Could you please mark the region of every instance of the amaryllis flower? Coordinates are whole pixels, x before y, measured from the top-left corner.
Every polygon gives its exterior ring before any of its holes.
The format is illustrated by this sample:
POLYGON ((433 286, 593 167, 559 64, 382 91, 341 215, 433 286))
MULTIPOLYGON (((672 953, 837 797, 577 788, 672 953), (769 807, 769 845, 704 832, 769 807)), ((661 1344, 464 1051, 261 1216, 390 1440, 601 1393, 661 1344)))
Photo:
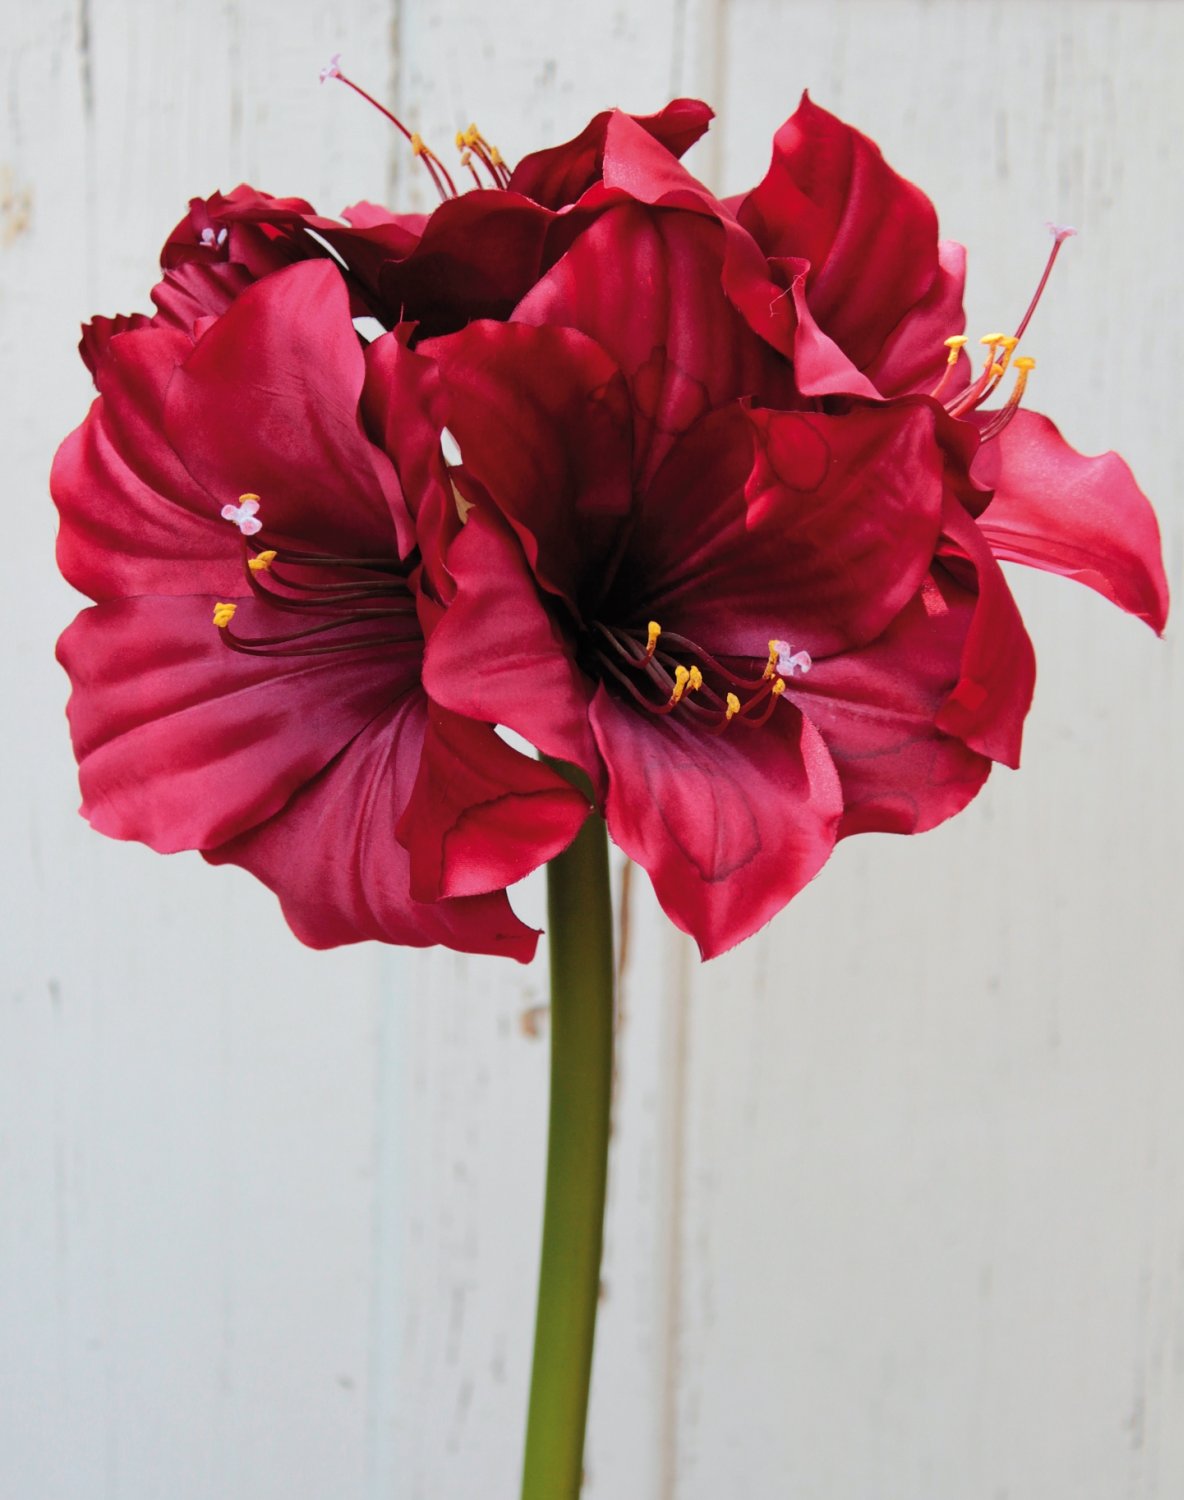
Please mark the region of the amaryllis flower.
MULTIPOLYGON (((839 834, 874 827, 913 831, 950 816, 977 792, 993 758, 1014 762, 1033 680, 1031 651, 1006 585, 959 497, 966 478, 955 425, 923 400, 833 414, 760 409, 735 397, 696 412, 663 437, 657 466, 636 460, 635 439, 653 449, 652 421, 634 393, 650 379, 677 391, 687 371, 629 374, 601 342, 566 326, 481 323, 419 347, 440 369, 448 423, 464 461, 452 474, 465 502, 446 548, 446 606, 429 639, 423 676, 433 698, 458 713, 515 728, 548 756, 576 764, 589 776, 615 841, 648 871, 665 910, 711 957, 758 929, 820 869, 839 834)), ((656 407, 673 420, 677 405, 659 398, 656 407)))
POLYGON ((551 770, 509 748, 487 725, 460 719, 430 702, 422 687, 421 563, 403 490, 406 477, 445 483, 439 433, 417 396, 415 358, 390 334, 364 348, 352 325, 348 294, 335 266, 317 261, 277 270, 242 291, 224 314, 193 334, 158 324, 110 335, 96 367, 100 397, 55 460, 51 486, 62 516, 58 558, 66 578, 96 601, 63 635, 59 654, 74 683, 69 710, 87 818, 109 836, 141 840, 158 850, 199 849, 209 861, 243 864, 278 892, 293 930, 314 947, 370 938, 530 957, 537 937, 512 915, 503 888, 568 843, 588 811, 586 800, 551 770), (398 453, 373 442, 365 420, 392 407, 404 410, 398 453))
POLYGON ((740 224, 761 245, 770 269, 808 313, 808 324, 795 343, 795 375, 802 393, 819 396, 847 393, 867 397, 928 394, 980 433, 981 447, 973 468, 976 481, 994 492, 978 524, 996 556, 1077 578, 1161 631, 1166 620, 1167 594, 1154 515, 1125 463, 1112 452, 1093 459, 1074 452, 1050 420, 1021 406, 1034 362, 1022 341, 1062 243, 1073 231, 1056 227, 1049 261, 1026 311, 1003 333, 986 333, 984 365, 976 375, 966 357, 962 300, 967 255, 962 245, 938 239, 937 216, 925 193, 892 171, 873 142, 804 97, 795 115, 775 134, 771 166, 757 188, 730 203, 740 224))

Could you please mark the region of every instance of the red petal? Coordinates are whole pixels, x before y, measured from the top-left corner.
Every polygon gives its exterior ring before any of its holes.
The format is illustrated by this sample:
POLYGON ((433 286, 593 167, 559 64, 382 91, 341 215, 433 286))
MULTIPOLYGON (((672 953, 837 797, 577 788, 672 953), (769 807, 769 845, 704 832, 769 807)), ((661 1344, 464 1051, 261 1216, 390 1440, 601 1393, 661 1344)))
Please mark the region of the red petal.
POLYGON ((164 417, 167 436, 188 470, 209 494, 213 515, 244 491, 261 495, 260 516, 268 539, 342 555, 392 556, 397 529, 400 556, 413 549, 414 537, 391 462, 366 437, 357 411, 366 365, 351 321, 347 293, 337 269, 329 262, 308 262, 280 271, 246 290, 202 337, 169 386, 164 417))
POLYGON ((277 893, 290 926, 302 942, 319 949, 368 939, 421 947, 438 942, 464 952, 500 954, 527 962, 533 956, 538 935, 515 918, 504 893, 436 902, 418 902, 410 896, 409 856, 393 835, 418 770, 427 707, 421 693, 408 693, 363 729, 336 760, 267 823, 204 854, 212 864, 241 864, 277 893))
POLYGON ((578 765, 597 784, 602 773, 587 722, 587 705, 593 686, 579 669, 558 602, 548 608, 516 540, 498 520, 475 508, 452 547, 447 562, 456 584, 456 596, 429 638, 423 669, 424 686, 432 700, 462 715, 511 728, 524 736, 543 754, 578 765))
POLYGON ((752 331, 725 294, 721 283, 725 242, 720 223, 702 213, 652 210, 633 203, 610 209, 581 234, 569 250, 523 300, 513 315, 516 322, 574 327, 596 340, 617 362, 629 383, 635 409, 636 463, 642 477, 652 474, 673 440, 710 409, 739 396, 755 395, 780 405, 792 399, 788 369, 752 331))
POLYGON ((569 845, 591 809, 586 798, 549 767, 510 748, 489 725, 468 720, 430 704, 419 775, 396 833, 411 855, 412 893, 420 900, 476 895, 500 889, 518 881, 569 845))
MULTIPOLYGON (((605 142, 610 122, 617 111, 606 111, 597 115, 576 138, 562 145, 533 153, 522 160, 511 175, 510 190, 557 210, 574 202, 601 177, 605 142)), ((678 158, 704 134, 714 113, 705 103, 691 99, 676 99, 654 115, 628 117, 646 134, 678 158)))
POLYGON ((818 322, 861 370, 873 362, 902 318, 926 297, 938 272, 936 214, 925 194, 890 169, 874 143, 804 97, 798 110, 775 135, 772 160, 765 179, 745 198, 738 218, 770 257, 802 257, 811 263, 807 299, 818 322))
POLYGON ((879 635, 917 591, 930 564, 940 529, 943 499, 943 452, 934 439, 934 416, 926 404, 856 408, 842 416, 733 409, 713 414, 677 446, 645 495, 630 548, 625 586, 635 591, 630 624, 653 618, 664 627, 696 640, 712 653, 754 657, 763 664, 770 638, 783 638, 819 657, 865 643, 879 635))
POLYGON ((233 595, 242 591, 242 546, 205 489, 198 485, 168 443, 163 428, 163 403, 170 378, 193 346, 187 334, 150 327, 113 337, 96 372, 101 394, 83 424, 64 441, 54 460, 50 488, 62 517, 57 546, 58 565, 70 583, 97 601, 139 593, 190 594, 197 590, 233 595))
POLYGON ((960 583, 978 593, 977 605, 963 647, 960 679, 937 717, 937 727, 963 740, 971 748, 1014 768, 1019 764, 1024 719, 1030 706, 1035 682, 1035 656, 1017 607, 1001 571, 977 525, 957 500, 948 500, 939 557, 960 583))
MULTIPOLYGON (((115 838, 140 840, 161 852, 212 846, 269 817, 418 676, 420 643, 317 657, 252 657, 229 650, 211 621, 214 598, 143 598, 107 603, 83 612, 61 638, 58 654, 74 685, 69 713, 83 794, 83 811, 96 829, 115 838)), ((265 634, 274 623, 274 612, 249 602, 241 606, 235 629, 244 635, 265 634)), ((357 635, 386 633, 390 622, 378 621, 357 635)))
POLYGON ((419 352, 437 361, 444 379, 446 424, 460 446, 464 474, 476 481, 511 523, 540 582, 576 605, 580 581, 599 566, 631 506, 629 402, 616 366, 598 345, 573 329, 479 322, 448 338, 419 345, 419 352))
MULTIPOLYGON (((890 397, 911 394, 926 394, 934 389, 945 373, 948 357, 945 339, 963 332, 966 320, 963 305, 966 259, 966 249, 956 242, 944 241, 938 245, 939 267, 927 294, 908 311, 886 341, 878 356, 863 371, 879 392, 890 397)), ((943 390, 943 401, 968 384, 970 362, 964 351, 943 390)))
POLYGON ((1159 529, 1152 509, 1125 462, 1114 452, 1088 458, 1071 449, 1049 418, 1021 409, 998 437, 982 445, 974 467, 974 478, 994 488, 995 495, 979 519, 979 526, 995 556, 1077 579, 1162 633, 1168 613, 1168 587, 1162 561, 1159 529))
POLYGON ((938 713, 960 679, 962 650, 978 599, 938 568, 935 575, 881 636, 863 648, 824 659, 807 675, 791 679, 786 693, 820 731, 841 777, 844 805, 840 836, 871 831, 911 834, 929 830, 961 810, 981 788, 992 762, 935 726, 938 713))
POLYGON ((621 703, 601 686, 591 704, 591 721, 609 775, 606 816, 613 841, 650 873, 659 902, 678 927, 694 936, 705 959, 719 954, 759 929, 816 874, 830 854, 842 805, 838 777, 817 731, 790 705, 780 705, 770 723, 759 730, 737 725, 714 737, 671 716, 657 718, 621 703))

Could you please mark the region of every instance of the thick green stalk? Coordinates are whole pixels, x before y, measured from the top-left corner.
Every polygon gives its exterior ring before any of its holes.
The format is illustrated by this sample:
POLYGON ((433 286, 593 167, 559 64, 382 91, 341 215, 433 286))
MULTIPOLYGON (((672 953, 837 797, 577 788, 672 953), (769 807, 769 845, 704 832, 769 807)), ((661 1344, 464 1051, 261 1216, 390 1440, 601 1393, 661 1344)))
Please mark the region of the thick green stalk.
POLYGON ((551 1069, 547 1177, 533 1368, 526 1440, 522 1500, 576 1500, 580 1490, 595 1323, 599 1294, 611 1094, 613 1027, 612 923, 606 830, 601 816, 591 815, 573 844, 548 866, 548 928, 551 968, 551 1069))

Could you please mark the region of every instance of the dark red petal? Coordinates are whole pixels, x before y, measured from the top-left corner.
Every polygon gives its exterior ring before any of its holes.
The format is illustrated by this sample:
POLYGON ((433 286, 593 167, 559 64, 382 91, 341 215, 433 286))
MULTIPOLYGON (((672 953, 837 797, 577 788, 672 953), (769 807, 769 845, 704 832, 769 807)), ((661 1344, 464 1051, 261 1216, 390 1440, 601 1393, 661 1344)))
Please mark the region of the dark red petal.
POLYGON ((1155 515, 1125 462, 1113 452, 1090 458, 1071 449, 1049 418, 1021 409, 998 437, 983 444, 974 466, 974 477, 995 489, 995 495, 979 519, 979 527, 995 556, 1077 579, 1162 633, 1168 613, 1168 587, 1162 561, 1160 537, 1155 515))
POLYGON ((191 331, 201 318, 222 314, 240 294, 253 284, 254 278, 244 266, 229 262, 207 263, 194 260, 168 270, 150 294, 159 311, 152 321, 158 325, 177 328, 187 332, 191 331))
POLYGON ((430 703, 419 775, 396 833, 411 855, 411 891, 420 900, 477 895, 507 887, 556 855, 572 841, 591 808, 586 798, 549 767, 512 749, 490 725, 461 718, 430 703))
MULTIPOLYGON (((107 603, 83 612, 59 641, 59 657, 74 683, 69 715, 83 794, 83 811, 95 828, 111 837, 140 840, 161 852, 212 846, 269 817, 418 676, 420 643, 315 657, 260 658, 230 651, 212 623, 213 598, 144 598, 107 603)), ((234 628, 244 635, 265 634, 275 623, 275 612, 249 602, 241 606, 234 628)), ((380 620, 353 633, 381 635, 390 625, 380 620)))
POLYGON ((976 523, 957 500, 948 499, 938 557, 959 583, 977 592, 977 603, 963 648, 960 679, 936 718, 937 727, 963 740, 970 748, 1014 768, 1019 764, 1023 724, 1031 702, 1035 681, 1035 658, 1032 646, 1005 579, 976 523))
POLYGON ((136 313, 111 317, 99 315, 83 325, 79 345, 79 353, 91 374, 95 375, 98 365, 111 339, 117 335, 151 326, 152 319, 147 315, 136 313))
POLYGON ((803 96, 799 109, 775 135, 772 161, 764 180, 747 196, 739 211, 739 220, 770 257, 801 257, 811 262, 807 299, 818 322, 860 369, 871 364, 903 317, 927 296, 938 270, 936 214, 924 193, 890 169, 874 143, 803 96))
POLYGON ((83 424, 64 441, 54 460, 50 487, 61 516, 57 548, 59 568, 70 583, 96 600, 143 593, 174 594, 242 592, 242 544, 202 486, 195 482, 165 438, 163 416, 164 395, 174 371, 194 347, 188 335, 173 330, 148 328, 113 337, 96 372, 101 394, 83 424))
POLYGON ((515 730, 544 754, 579 766, 598 785, 602 775, 587 721, 587 705, 593 688, 576 663, 570 623, 560 618, 563 607, 555 599, 545 604, 519 544, 501 522, 475 508, 451 548, 447 563, 456 585, 456 596, 429 638, 422 674, 429 698, 462 715, 515 730))
POLYGON ((839 771, 845 808, 839 836, 871 831, 911 834, 929 830, 964 808, 982 786, 991 767, 990 760, 936 727, 938 713, 960 679, 963 646, 977 602, 976 595, 959 586, 941 567, 881 636, 863 648, 824 659, 808 675, 792 677, 785 693, 818 728, 839 771))
POLYGON ((600 346, 571 328, 479 322, 448 338, 419 345, 420 352, 436 361, 444 378, 446 424, 459 445, 465 474, 476 481, 513 526, 538 580, 576 605, 581 579, 600 565, 631 505, 629 401, 617 367, 600 346))
POLYGON ((796 324, 793 346, 794 379, 803 395, 814 398, 837 394, 876 399, 880 394, 871 380, 855 367, 845 351, 819 327, 808 305, 806 286, 810 267, 807 261, 797 258, 771 259, 770 264, 786 282, 787 290, 783 295, 792 302, 796 324))
POLYGON ((673 441, 709 409, 741 396, 757 395, 779 405, 792 398, 788 368, 750 328, 725 294, 722 286, 724 237, 720 224, 705 215, 626 204, 610 209, 589 227, 514 311, 515 322, 576 327, 606 349, 624 373, 633 396, 637 471, 644 478, 652 474, 673 441))
POLYGON ((505 319, 540 274, 546 233, 553 219, 552 213, 514 192, 475 190, 441 204, 429 220, 417 245, 403 258, 388 260, 378 275, 378 288, 391 317, 418 321, 423 337, 456 331, 477 318, 505 319))
POLYGON ((719 954, 759 929, 817 873, 831 852, 842 804, 838 777, 819 733, 789 704, 779 706, 771 723, 759 729, 736 725, 713 737, 671 715, 659 719, 618 701, 602 685, 590 709, 593 730, 608 769, 607 820, 612 839, 650 874, 658 899, 676 925, 694 937, 705 959, 719 954))
MULTIPOLYGON (((888 397, 931 393, 945 374, 948 356, 945 339, 962 333, 966 324, 963 299, 967 250, 956 242, 944 241, 938 245, 939 267, 927 294, 908 311, 886 341, 878 356, 863 371, 879 392, 888 397)), ((971 364, 964 352, 942 389, 942 401, 967 385, 971 364)))
POLYGON ((208 492, 213 515, 245 491, 261 496, 260 518, 269 539, 341 555, 392 556, 397 532, 400 556, 414 547, 414 536, 392 464, 365 436, 358 409, 365 371, 364 356, 350 317, 347 291, 336 268, 329 262, 306 262, 280 271, 246 290, 202 337, 169 384, 163 421, 169 440, 191 474, 208 492))
MULTIPOLYGON (((555 210, 573 203, 601 177, 605 142, 610 121, 617 111, 606 111, 595 116, 580 134, 569 142, 528 155, 515 168, 510 181, 511 190, 555 210)), ((714 112, 700 100, 676 99, 654 115, 629 117, 633 123, 675 157, 680 157, 704 134, 714 112)))
POLYGON ((360 731, 340 756, 264 825, 203 854, 212 864, 235 863, 252 872, 279 896, 287 921, 301 941, 318 949, 370 939, 419 947, 439 943, 464 952, 499 954, 527 962, 534 954, 538 934, 515 918, 504 893, 436 902, 418 902, 410 896, 409 856, 394 835, 419 765, 427 703, 419 692, 409 692, 360 731))
POLYGON ((689 210, 720 224, 724 241, 721 279, 728 296, 760 338, 785 355, 793 355, 795 322, 794 309, 783 288, 771 279, 765 253, 746 230, 736 221, 731 212, 667 152, 650 139, 629 117, 617 113, 609 120, 604 157, 604 182, 607 189, 620 191, 644 204, 689 210))
POLYGON ((943 452, 934 439, 934 415, 927 405, 919 403, 857 408, 841 416, 732 408, 712 415, 677 446, 644 498, 622 583, 633 590, 637 624, 649 618, 704 645, 711 653, 764 658, 773 637, 820 657, 863 644, 881 633, 916 592, 929 566, 939 534, 943 502, 943 452))

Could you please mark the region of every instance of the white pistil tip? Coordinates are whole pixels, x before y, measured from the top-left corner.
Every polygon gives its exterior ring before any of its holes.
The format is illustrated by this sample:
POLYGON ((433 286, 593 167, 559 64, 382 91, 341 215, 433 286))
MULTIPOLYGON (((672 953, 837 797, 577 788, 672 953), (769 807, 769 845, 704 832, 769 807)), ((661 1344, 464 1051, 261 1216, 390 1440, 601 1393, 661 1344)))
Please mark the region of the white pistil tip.
POLYGON ((1052 221, 1046 221, 1047 227, 1051 235, 1058 244, 1070 237, 1075 236, 1078 232, 1073 226, 1059 225, 1052 221))
POLYGON ((228 238, 228 231, 226 227, 222 227, 216 234, 212 228, 208 226, 201 231, 200 240, 203 245, 209 248, 222 247, 228 238))
POLYGON ((778 653, 776 663, 777 670, 783 677, 792 678, 795 672, 804 675, 809 672, 813 664, 810 654, 804 649, 795 652, 791 644, 783 640, 774 643, 778 653))
POLYGON ((331 78, 340 77, 340 64, 341 56, 339 52, 332 55, 328 64, 320 69, 319 76, 321 84, 331 78))
POLYGON ((440 443, 445 464, 451 468, 462 464, 463 460, 460 446, 451 432, 446 427, 441 430, 440 443))
POLYGON ((221 510, 221 517, 236 524, 241 533, 246 536, 257 534, 262 528, 262 523, 256 518, 259 507, 259 499, 251 495, 240 496, 240 504, 236 506, 231 504, 224 505, 221 510))

